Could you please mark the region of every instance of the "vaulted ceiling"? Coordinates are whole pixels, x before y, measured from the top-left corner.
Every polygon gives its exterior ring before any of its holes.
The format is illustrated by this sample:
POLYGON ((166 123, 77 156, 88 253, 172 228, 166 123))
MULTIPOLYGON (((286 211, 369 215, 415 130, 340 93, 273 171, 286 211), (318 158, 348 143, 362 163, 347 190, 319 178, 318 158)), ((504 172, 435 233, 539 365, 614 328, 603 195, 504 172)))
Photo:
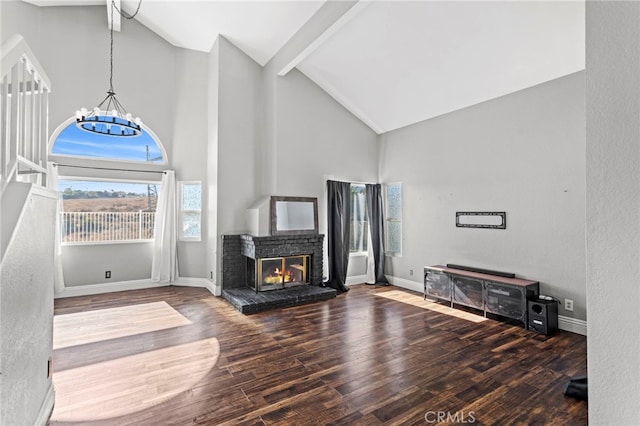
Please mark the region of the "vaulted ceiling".
MULTIPOLYGON (((296 67, 379 134, 501 96, 582 70, 585 66, 584 1, 476 1, 362 1, 349 17, 333 28, 330 36, 323 35, 296 67)), ((260 64, 265 65, 280 49, 323 5, 323 1, 291 1, 143 0, 137 20, 175 46, 208 52, 220 33, 260 64)), ((105 5, 111 0, 23 0, 39 6, 58 5, 105 5)), ((131 14, 138 4, 138 0, 122 0, 122 8, 131 14)))

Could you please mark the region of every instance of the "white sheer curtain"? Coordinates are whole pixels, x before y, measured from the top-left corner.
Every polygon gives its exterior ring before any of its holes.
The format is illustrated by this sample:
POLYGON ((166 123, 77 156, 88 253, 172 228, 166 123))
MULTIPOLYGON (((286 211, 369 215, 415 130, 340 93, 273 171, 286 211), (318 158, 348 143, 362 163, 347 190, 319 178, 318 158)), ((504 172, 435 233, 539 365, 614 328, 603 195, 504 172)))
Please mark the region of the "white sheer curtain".
POLYGON ((153 250, 152 271, 151 278, 153 282, 168 283, 175 281, 178 277, 177 248, 177 209, 175 175, 174 170, 169 170, 164 172, 161 184, 160 194, 158 198, 155 222, 155 234, 153 250))
MULTIPOLYGON (((54 294, 58 294, 63 292, 65 288, 63 272, 61 245, 62 241, 61 228, 62 197, 60 194, 57 202, 54 239, 55 244, 54 253, 54 294)), ((58 167, 49 162, 47 166, 47 187, 52 190, 58 192, 58 167)))

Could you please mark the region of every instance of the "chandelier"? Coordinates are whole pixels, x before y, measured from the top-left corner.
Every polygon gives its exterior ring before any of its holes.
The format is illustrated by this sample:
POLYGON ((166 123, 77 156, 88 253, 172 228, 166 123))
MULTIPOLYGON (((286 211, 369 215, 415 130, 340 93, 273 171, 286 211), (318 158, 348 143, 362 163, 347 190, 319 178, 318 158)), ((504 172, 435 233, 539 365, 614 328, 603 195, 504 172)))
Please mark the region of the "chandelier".
MULTIPOLYGON (((111 136, 124 137, 128 137, 139 136, 142 132, 140 117, 133 118, 117 99, 113 86, 113 43, 114 9, 118 9, 112 0, 110 14, 111 14, 110 33, 110 75, 109 82, 110 86, 106 97, 94 108, 90 111, 85 108, 76 111, 76 124, 78 128, 88 132, 111 136)), ((132 19, 139 11, 142 0, 140 0, 136 12, 132 15, 126 14, 119 10, 118 13, 126 19, 132 19)))

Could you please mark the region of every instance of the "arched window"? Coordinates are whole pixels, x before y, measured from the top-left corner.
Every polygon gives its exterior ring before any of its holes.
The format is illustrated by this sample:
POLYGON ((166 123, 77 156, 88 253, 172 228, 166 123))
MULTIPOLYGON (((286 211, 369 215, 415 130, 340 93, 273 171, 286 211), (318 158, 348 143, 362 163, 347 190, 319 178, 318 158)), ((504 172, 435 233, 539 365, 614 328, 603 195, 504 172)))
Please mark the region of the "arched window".
POLYGON ((54 133, 50 151, 50 155, 86 158, 101 160, 143 162, 152 162, 156 164, 166 164, 167 160, 164 148, 158 139, 148 127, 142 125, 143 131, 140 136, 123 138, 83 131, 76 126, 75 118, 71 118, 61 125, 54 133))
POLYGON ((59 165, 72 174, 60 173, 58 187, 62 201, 61 221, 62 241, 67 244, 130 242, 150 241, 154 236, 154 222, 160 183, 153 171, 143 175, 132 170, 145 167, 135 167, 135 163, 160 165, 167 164, 166 151, 152 131, 143 125, 141 135, 134 137, 122 137, 98 134, 84 131, 76 126, 75 118, 71 118, 60 125, 51 137, 50 154, 57 160, 64 157, 82 159, 81 167, 76 160, 75 165, 59 165), (112 168, 113 162, 124 162, 123 167, 112 168), (99 178, 90 169, 95 169, 102 171, 99 178), (105 160, 109 166, 105 168, 105 160))

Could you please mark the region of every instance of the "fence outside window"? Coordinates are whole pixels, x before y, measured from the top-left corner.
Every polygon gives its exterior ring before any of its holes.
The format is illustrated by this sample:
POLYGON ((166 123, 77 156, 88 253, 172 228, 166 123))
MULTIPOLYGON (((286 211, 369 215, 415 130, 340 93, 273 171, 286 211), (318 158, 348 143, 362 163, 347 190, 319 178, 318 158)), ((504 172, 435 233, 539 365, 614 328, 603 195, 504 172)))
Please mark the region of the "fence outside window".
POLYGON ((139 212, 61 212, 62 242, 86 242, 119 241, 145 240, 154 238, 155 212, 137 211, 139 212))

